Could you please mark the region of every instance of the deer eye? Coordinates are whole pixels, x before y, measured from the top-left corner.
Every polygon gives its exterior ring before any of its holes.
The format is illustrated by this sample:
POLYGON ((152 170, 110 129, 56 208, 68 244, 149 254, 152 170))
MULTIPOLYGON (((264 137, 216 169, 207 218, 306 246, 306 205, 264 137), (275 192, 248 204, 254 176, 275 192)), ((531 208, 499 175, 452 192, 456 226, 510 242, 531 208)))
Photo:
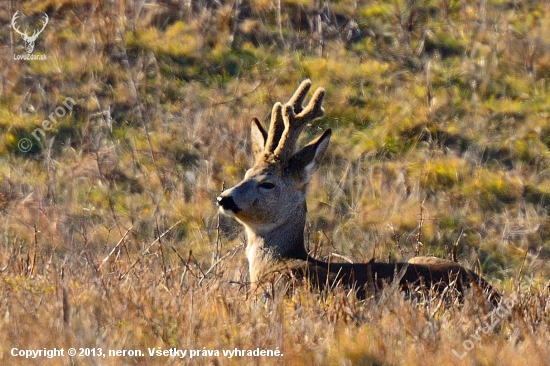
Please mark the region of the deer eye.
POLYGON ((259 187, 265 189, 271 189, 275 187, 276 186, 272 183, 266 182, 262 182, 264 183, 260 183, 259 187))

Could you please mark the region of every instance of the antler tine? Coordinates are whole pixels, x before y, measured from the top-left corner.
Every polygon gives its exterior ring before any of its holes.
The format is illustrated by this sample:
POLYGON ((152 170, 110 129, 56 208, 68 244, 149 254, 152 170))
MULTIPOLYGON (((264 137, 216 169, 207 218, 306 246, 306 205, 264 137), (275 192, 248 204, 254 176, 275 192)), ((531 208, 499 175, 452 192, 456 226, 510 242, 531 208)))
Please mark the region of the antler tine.
POLYGON ((47 14, 45 12, 44 14, 44 19, 42 20, 43 24, 42 29, 38 32, 40 33, 44 30, 49 21, 49 18, 47 14))
POLYGON ((273 107, 271 116, 271 120, 265 145, 265 153, 270 154, 274 152, 277 147, 279 143, 284 130, 285 129, 282 112, 283 107, 281 103, 277 101, 273 107))
POLYGON ((17 19, 18 19, 20 15, 19 11, 16 11, 12 18, 12 26, 14 30, 18 33, 23 36, 27 36, 26 32, 24 33, 19 30, 19 25, 18 27, 15 23, 17 19))
POLYGON ((295 108, 294 111, 297 115, 296 118, 303 119, 307 122, 309 122, 319 118, 322 118, 325 114, 323 107, 322 109, 322 104, 324 100, 325 94, 325 90, 322 88, 317 88, 314 94, 309 103, 303 111, 297 112, 295 108))
POLYGON ((301 110, 301 105, 306 93, 309 89, 310 84, 309 80, 302 83, 297 91, 291 99, 291 102, 298 103, 300 107, 300 113, 296 113, 296 105, 290 103, 285 105, 282 112, 282 117, 285 129, 284 130, 277 148, 274 154, 279 156, 281 161, 285 161, 289 159, 294 152, 296 143, 306 124, 324 116, 324 110, 322 104, 324 100, 325 92, 324 88, 318 88, 305 109, 301 110), (306 83, 305 94, 302 88, 306 83), (308 86, 306 82, 309 82, 308 86))
POLYGON ((292 96, 287 103, 293 106, 295 114, 299 114, 303 109, 302 104, 306 96, 310 89, 312 84, 310 79, 305 79, 307 80, 302 81, 300 85, 292 96))

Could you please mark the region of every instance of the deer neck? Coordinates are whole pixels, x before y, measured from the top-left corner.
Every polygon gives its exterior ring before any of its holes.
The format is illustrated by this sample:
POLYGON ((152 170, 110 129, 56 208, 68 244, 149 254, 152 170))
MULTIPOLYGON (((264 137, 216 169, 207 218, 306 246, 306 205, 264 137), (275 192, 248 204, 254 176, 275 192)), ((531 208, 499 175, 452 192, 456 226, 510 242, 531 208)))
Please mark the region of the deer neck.
POLYGON ((304 243, 304 231, 306 215, 307 211, 305 201, 302 207, 287 216, 286 220, 276 226, 267 228, 263 230, 259 230, 246 226, 247 240, 246 255, 249 262, 250 276, 252 282, 256 282, 263 266, 273 262, 273 260, 288 259, 307 259, 308 257, 304 243))

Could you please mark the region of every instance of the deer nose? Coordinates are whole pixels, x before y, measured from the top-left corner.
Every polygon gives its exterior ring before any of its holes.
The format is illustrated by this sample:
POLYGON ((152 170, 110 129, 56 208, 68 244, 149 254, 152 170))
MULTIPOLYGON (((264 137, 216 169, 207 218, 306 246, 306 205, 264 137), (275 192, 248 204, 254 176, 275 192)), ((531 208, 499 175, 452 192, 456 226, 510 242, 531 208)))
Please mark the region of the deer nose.
POLYGON ((234 201, 232 197, 230 196, 223 196, 221 195, 216 198, 218 206, 220 206, 223 210, 227 211, 231 211, 236 214, 240 211, 241 211, 234 201))

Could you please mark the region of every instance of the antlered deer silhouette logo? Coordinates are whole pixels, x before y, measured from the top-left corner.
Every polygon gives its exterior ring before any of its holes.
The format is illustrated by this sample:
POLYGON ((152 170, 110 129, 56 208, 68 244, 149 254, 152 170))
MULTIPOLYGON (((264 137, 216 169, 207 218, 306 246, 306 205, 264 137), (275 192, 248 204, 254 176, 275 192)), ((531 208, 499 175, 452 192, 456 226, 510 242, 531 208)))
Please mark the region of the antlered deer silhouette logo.
POLYGON ((12 26, 15 31, 21 35, 25 43, 25 48, 27 53, 30 54, 33 52, 36 39, 42 32, 45 28, 49 20, 48 16, 45 12, 42 21, 42 28, 39 30, 34 30, 30 37, 27 33, 27 29, 23 32, 19 31, 19 26, 15 23, 20 16, 19 11, 16 11, 12 18, 12 26))

